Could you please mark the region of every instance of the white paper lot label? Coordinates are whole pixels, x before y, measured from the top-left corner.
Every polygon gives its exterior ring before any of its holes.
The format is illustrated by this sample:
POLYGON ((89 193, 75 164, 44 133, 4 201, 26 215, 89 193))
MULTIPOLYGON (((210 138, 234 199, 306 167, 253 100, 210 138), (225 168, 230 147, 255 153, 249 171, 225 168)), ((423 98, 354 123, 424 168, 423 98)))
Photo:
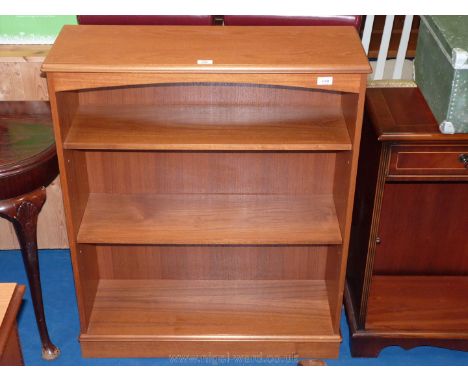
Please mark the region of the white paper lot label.
POLYGON ((333 77, 331 76, 327 76, 329 77, 317 77, 317 85, 324 85, 326 86, 333 85, 333 77))
POLYGON ((197 64, 202 65, 209 65, 213 64, 213 60, 205 59, 199 59, 198 61, 197 59, 197 64))

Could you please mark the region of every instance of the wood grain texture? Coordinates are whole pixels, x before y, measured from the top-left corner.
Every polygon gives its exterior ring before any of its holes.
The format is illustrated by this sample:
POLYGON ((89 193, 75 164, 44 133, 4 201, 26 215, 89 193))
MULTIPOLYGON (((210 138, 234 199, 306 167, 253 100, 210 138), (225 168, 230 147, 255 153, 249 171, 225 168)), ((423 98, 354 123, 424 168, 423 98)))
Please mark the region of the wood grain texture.
POLYGON ((398 177, 432 176, 436 177, 445 176, 452 178, 455 176, 468 176, 468 170, 460 160, 459 157, 463 154, 468 154, 468 145, 459 145, 455 144, 419 145, 396 145, 392 146, 392 155, 389 166, 389 175, 391 178, 398 177))
POLYGON ((467 271, 466 252, 466 204, 467 178, 459 167, 456 152, 466 147, 466 133, 456 137, 439 134, 433 117, 419 90, 409 89, 372 89, 367 92, 366 121, 363 145, 363 161, 370 152, 369 162, 380 163, 378 170, 369 168, 369 163, 361 164, 357 181, 361 183, 360 197, 364 199, 373 194, 373 200, 364 200, 373 208, 373 213, 364 213, 365 203, 356 205, 358 218, 353 226, 353 234, 358 240, 353 248, 348 269, 348 285, 346 304, 351 336, 351 349, 353 356, 376 357, 385 346, 401 346, 407 349, 417 346, 438 346, 461 350, 468 349, 467 312, 465 308, 467 271))
POLYGON ((104 358, 116 357, 120 358, 137 357, 135 356, 148 358, 159 357, 169 358, 176 365, 187 357, 219 357, 240 359, 247 357, 273 358, 277 357, 295 359, 308 357, 319 358, 338 358, 341 339, 337 335, 305 342, 277 340, 216 340, 163 341, 149 337, 142 338, 130 337, 93 336, 85 334, 80 334, 80 343, 83 357, 104 358))
POLYGON ((16 288, 17 284, 13 283, 2 283, 4 284, 0 284, 0 329, 3 324, 4 320, 12 298, 16 288))
POLYGON ((334 336, 329 312, 327 296, 323 280, 271 280, 100 280, 87 335, 103 335, 119 337, 132 336, 152 337, 167 340, 223 339, 230 340, 248 339, 309 341, 334 336))
MULTIPOLYGON (((50 183, 47 189, 48 201, 39 217, 38 230, 38 243, 41 248, 68 247, 67 240, 64 229, 65 225, 61 200, 61 192, 58 180, 52 181, 58 172, 49 103, 42 101, 16 101, 10 102, 5 101, 0 103, 0 197, 7 198, 19 196, 50 183)), ((2 233, 0 237, 0 249, 8 249, 19 248, 14 228, 8 221, 0 219, 0 229, 2 233)))
POLYGON ((0 168, 1 174, 6 167, 10 168, 15 164, 39 154, 50 146, 54 144, 52 129, 52 124, 49 116, 34 118, 31 115, 29 118, 22 116, 8 117, 0 116, 0 146, 2 149, 0 152, 0 168))
POLYGON ((25 290, 25 286, 14 283, 2 283, 0 286, 0 366, 7 365, 23 365, 23 360, 17 332, 17 315, 21 305, 22 300, 25 290))
POLYGON ((354 201, 354 196, 361 136, 363 114, 366 88, 366 76, 362 74, 359 94, 344 94, 341 99, 341 106, 353 147, 351 151, 342 151, 337 153, 335 163, 333 187, 333 196, 339 224, 343 239, 342 246, 330 246, 326 272, 327 286, 329 293, 331 311, 334 328, 337 332, 340 326, 341 314, 349 246, 350 234, 354 201))
POLYGON ((468 276, 373 276, 368 305, 368 314, 366 322, 366 329, 373 330, 385 330, 427 332, 437 331, 446 333, 453 332, 455 336, 468 339, 468 305, 463 303, 468 295, 468 276))
POLYGON ((26 63, 20 62, 0 62, 0 101, 27 101, 48 100, 48 95, 47 86, 45 78, 41 77, 41 63, 37 62, 30 62, 26 63))
POLYGON ((124 194, 90 194, 77 237, 79 243, 151 244, 341 244, 341 235, 332 198, 328 195, 312 196, 266 195, 230 195, 212 194, 158 195, 124 194))
POLYGON ((138 246, 120 245, 108 246, 99 244, 96 248, 98 258, 99 274, 102 279, 159 279, 182 280, 323 280, 327 258, 327 246, 229 246, 221 245, 199 246, 138 246))
POLYGON ((274 28, 90 27, 65 27, 43 68, 48 76, 80 314, 82 351, 85 356, 163 356, 195 354, 229 354, 270 356, 336 357, 340 343, 339 323, 359 141, 366 75, 370 68, 355 30, 351 28, 274 28), (323 131, 312 137, 303 136, 303 126, 319 126, 323 131), (103 146, 66 146, 89 137, 103 146), (99 110, 81 123, 82 131, 73 129, 85 110, 99 110), (156 138, 146 135, 144 143, 131 129, 140 130, 145 123, 144 131, 159 134, 156 138), (333 85, 316 85, 319 76, 333 76, 333 85), (117 30, 122 37, 119 46, 109 44, 117 30), (102 115, 105 120, 93 129, 87 128, 102 115), (211 65, 197 65, 197 59, 215 60, 211 65), (113 139, 120 131, 125 133, 117 145, 113 139), (192 146, 181 146, 188 137, 192 146), (115 123, 120 109, 124 117, 115 123), (306 138, 308 146, 296 146, 306 138))
POLYGON ((345 303, 351 341, 350 342, 351 355, 354 357, 364 357, 366 358, 377 357, 382 349, 389 346, 399 346, 407 350, 420 346, 425 346, 442 347, 455 350, 468 351, 468 342, 461 332, 433 331, 397 330, 391 329, 385 330, 366 330, 359 328, 356 320, 357 316, 354 303, 349 293, 350 291, 349 285, 347 285, 345 303))
POLYGON ((115 87, 133 85, 144 85, 173 83, 177 84, 190 83, 201 83, 209 81, 211 83, 244 84, 287 86, 308 89, 315 89, 327 91, 336 91, 358 93, 360 88, 360 75, 349 73, 344 74, 336 73, 279 73, 272 74, 258 73, 210 73, 208 78, 204 73, 108 73, 104 76, 99 73, 77 73, 53 72, 56 91, 83 90, 82 89, 115 87), (321 85, 317 77, 329 77, 333 77, 333 83, 321 85))
POLYGON ((73 26, 66 25, 62 30, 44 63, 42 69, 47 72, 140 72, 149 71, 218 73, 223 72, 284 73, 351 72, 370 73, 370 67, 364 53, 358 34, 353 27, 226 27, 222 28, 181 26, 73 26), (198 65, 197 60, 213 60, 213 65, 198 65), (119 49, 115 43, 115 35, 119 36, 119 49))
POLYGON ((378 236, 381 242, 376 246, 374 269, 374 274, 402 274, 425 275, 434 274, 457 275, 468 274, 468 241, 466 237, 466 228, 468 224, 468 202, 467 198, 468 182, 452 183, 439 182, 429 183, 389 183, 385 185, 378 236))
MULTIPOLYGON (((85 151, 87 174, 90 193, 181 194, 274 194, 311 195, 331 194, 332 190, 336 154, 332 152, 181 152, 160 152, 110 151, 85 151)), ((79 165, 71 160, 70 164, 79 165)))
POLYGON ((41 76, 41 65, 50 49, 51 45, 0 45, 0 100, 5 101, 29 101, 48 100, 48 94, 47 85, 45 77, 41 76))
MULTIPOLYGON (((46 188, 47 199, 38 218, 37 235, 39 249, 69 248, 68 240, 67 236, 65 218, 63 208, 62 194, 59 176, 46 188)), ((0 237, 0 250, 20 249, 13 225, 8 221, 4 219, 0 219, 0 232, 2 233, 0 237)))
MULTIPOLYGON (((50 47, 49 45, 0 45, 0 101, 0 114, 2 118, 7 115, 25 116, 32 113, 43 115, 51 112, 43 109, 47 102, 40 102, 48 99, 48 94, 46 80, 41 74, 40 67, 50 47)), ((47 187, 48 201, 45 205, 39 218, 38 233, 38 242, 39 248, 64 248, 68 247, 61 197, 60 185, 57 180, 47 187)), ((1 218, 0 223, 0 230, 2 234, 0 238, 0 249, 18 249, 19 245, 12 225, 1 218)), ((49 117, 47 122, 51 125, 49 117)))
MULTIPOLYGON (((189 81, 166 83, 152 83, 135 86, 131 84, 101 88, 87 88, 83 90, 66 92, 79 95, 79 105, 132 105, 136 106, 151 105, 156 106, 177 105, 182 106, 195 105, 218 106, 262 106, 266 107, 299 106, 308 106, 312 108, 328 108, 340 106, 341 98, 341 93, 332 89, 310 89, 298 87, 276 85, 271 83, 259 84, 254 81, 257 75, 249 74, 244 75, 245 80, 250 82, 240 82, 234 83, 222 81, 213 82, 212 75, 216 79, 215 74, 210 74, 210 78, 202 82, 198 81, 189 81)), ((64 73, 51 73, 55 84, 56 78, 64 73)), ((109 78, 114 74, 100 74, 100 78, 109 78)), ((174 79, 181 79, 185 77, 174 72, 174 79)), ((87 82, 87 87, 94 86, 93 79, 87 82)), ((274 80, 278 75, 271 75, 269 79, 274 80)), ((127 74, 118 74, 125 80, 127 74)))
POLYGON ((38 45, 30 44, 2 44, 0 47, 0 62, 38 62, 42 63, 49 52, 52 45, 42 44, 36 44, 38 45))
POLYGON ((55 138, 57 149, 57 154, 60 170, 60 177, 63 194, 63 202, 72 261, 80 321, 80 327, 83 331, 87 326, 97 287, 98 277, 97 261, 93 247, 76 245, 76 236, 89 193, 89 187, 87 178, 85 154, 78 151, 72 151, 64 152, 62 145, 62 133, 66 135, 73 116, 78 104, 77 93, 56 93, 52 79, 48 77, 48 84, 50 92, 50 99, 55 138), (73 163, 73 166, 66 166, 65 163, 73 163))
POLYGON ((10 333, 6 342, 4 352, 0 351, 0 366, 24 366, 24 361, 22 351, 19 339, 17 323, 15 322, 11 328, 10 333))
POLYGON ((466 134, 441 134, 436 120, 425 100, 419 88, 375 88, 367 90, 366 99, 366 103, 367 111, 370 117, 375 122, 373 126, 380 140, 385 141, 419 141, 423 140, 428 141, 454 141, 466 139, 466 134))
POLYGON ((339 110, 335 108, 286 107, 282 106, 268 107, 230 105, 220 106, 197 106, 193 105, 175 106, 163 106, 116 105, 112 106, 82 106, 78 109, 64 144, 64 149, 161 150, 347 150, 352 148, 345 122, 339 110))

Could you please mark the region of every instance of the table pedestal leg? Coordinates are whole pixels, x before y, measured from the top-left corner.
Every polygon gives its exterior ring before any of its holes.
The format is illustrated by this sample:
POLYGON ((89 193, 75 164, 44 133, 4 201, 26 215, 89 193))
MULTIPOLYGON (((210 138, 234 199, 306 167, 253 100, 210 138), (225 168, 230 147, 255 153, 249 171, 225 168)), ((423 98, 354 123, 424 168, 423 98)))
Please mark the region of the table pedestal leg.
POLYGON ((46 199, 46 189, 42 187, 30 193, 11 199, 0 201, 0 216, 4 217, 13 223, 19 242, 28 279, 38 328, 42 344, 42 357, 47 360, 53 360, 59 355, 60 351, 50 340, 46 324, 41 288, 37 246, 37 219, 39 214, 46 199))

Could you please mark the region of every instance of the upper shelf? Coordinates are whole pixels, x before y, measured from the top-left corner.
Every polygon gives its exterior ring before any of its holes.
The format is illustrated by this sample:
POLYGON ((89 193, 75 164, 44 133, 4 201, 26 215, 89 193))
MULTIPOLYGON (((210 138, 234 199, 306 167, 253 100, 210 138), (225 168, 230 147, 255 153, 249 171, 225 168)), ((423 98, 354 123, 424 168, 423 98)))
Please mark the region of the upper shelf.
POLYGON ((139 73, 144 72, 189 73, 370 73, 370 67, 357 33, 354 27, 237 27, 189 26, 75 26, 66 25, 62 30, 44 63, 42 69, 47 72, 114 72, 139 73))
POLYGON ((64 149, 133 150, 310 150, 351 150, 351 143, 346 125, 340 110, 331 107, 291 106, 250 106, 228 105, 221 106, 191 105, 165 106, 147 105, 118 105, 104 106, 84 105, 79 107, 64 143, 64 149))

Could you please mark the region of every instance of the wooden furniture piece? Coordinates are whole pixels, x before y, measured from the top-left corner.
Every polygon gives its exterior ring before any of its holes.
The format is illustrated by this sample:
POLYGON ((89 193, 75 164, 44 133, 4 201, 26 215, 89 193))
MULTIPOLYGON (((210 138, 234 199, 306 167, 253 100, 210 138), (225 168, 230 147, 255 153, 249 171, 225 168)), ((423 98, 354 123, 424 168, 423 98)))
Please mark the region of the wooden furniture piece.
POLYGON ((14 226, 23 258, 29 283, 37 323, 42 343, 42 355, 44 359, 55 359, 60 351, 50 341, 46 324, 41 290, 37 248, 37 218, 46 199, 46 188, 58 174, 58 167, 49 106, 44 102, 0 102, 0 216, 10 221, 14 226))
POLYGON ((468 242, 466 232, 468 221, 468 134, 443 135, 439 133, 437 124, 418 88, 367 89, 366 105, 358 172, 347 276, 346 308, 351 334, 351 351, 353 356, 376 357, 384 346, 397 345, 407 348, 424 345, 468 350, 468 242))
MULTIPOLYGON (((40 67, 51 46, 47 45, 0 45, 0 102, 0 114, 10 114, 12 105, 19 105, 24 101, 48 101, 48 96, 46 78, 41 74, 40 67), (17 103, 8 103, 4 101, 21 101, 17 103)), ((37 236, 39 248, 68 248, 59 176, 55 179, 47 187, 47 202, 42 209, 38 219, 38 229, 37 236)), ((13 225, 4 219, 0 219, 0 249, 16 249, 20 248, 13 225)), ((47 114, 51 113, 47 109, 47 114)))
POLYGON ((48 79, 81 324, 80 346, 84 357, 146 357, 190 355, 337 357, 341 339, 339 328, 366 76, 370 69, 354 27, 271 27, 259 28, 241 27, 65 26, 42 66, 48 79), (121 36, 118 51, 113 43, 115 34, 121 36))
POLYGON ((0 283, 0 366, 22 366, 24 363, 18 333, 17 322, 16 318, 21 305, 22 297, 24 294, 25 286, 12 283, 0 283))

